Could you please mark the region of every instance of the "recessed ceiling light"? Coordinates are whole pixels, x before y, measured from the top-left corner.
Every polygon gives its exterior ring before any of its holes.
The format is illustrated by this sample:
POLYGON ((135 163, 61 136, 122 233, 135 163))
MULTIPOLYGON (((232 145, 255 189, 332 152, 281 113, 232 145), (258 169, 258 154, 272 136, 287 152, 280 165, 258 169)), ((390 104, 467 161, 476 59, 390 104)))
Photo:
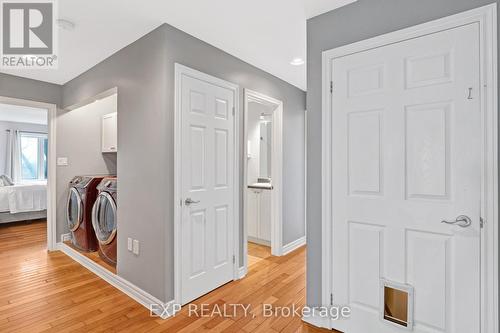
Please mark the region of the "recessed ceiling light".
POLYGON ((75 23, 65 19, 57 19, 57 24, 61 29, 71 31, 75 29, 75 23))
POLYGON ((294 58, 290 63, 291 65, 298 66, 302 65, 306 62, 301 58, 294 58))

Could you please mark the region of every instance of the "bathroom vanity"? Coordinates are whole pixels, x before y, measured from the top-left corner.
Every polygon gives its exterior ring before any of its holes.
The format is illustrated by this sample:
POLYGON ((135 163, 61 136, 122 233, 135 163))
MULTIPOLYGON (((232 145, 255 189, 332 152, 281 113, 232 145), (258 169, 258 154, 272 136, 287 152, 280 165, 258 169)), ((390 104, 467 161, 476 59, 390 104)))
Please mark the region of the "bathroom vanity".
POLYGON ((254 183, 256 184, 249 185, 247 190, 248 192, 247 198, 248 202, 248 240, 255 243, 270 246, 271 236, 271 199, 272 185, 269 183, 254 183))

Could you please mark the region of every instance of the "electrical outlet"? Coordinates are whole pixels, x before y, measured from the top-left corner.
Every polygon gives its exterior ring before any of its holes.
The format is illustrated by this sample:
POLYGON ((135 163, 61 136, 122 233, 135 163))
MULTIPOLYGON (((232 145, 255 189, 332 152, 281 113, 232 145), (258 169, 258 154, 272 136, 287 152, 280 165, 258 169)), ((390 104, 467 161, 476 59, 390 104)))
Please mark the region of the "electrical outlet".
POLYGON ((135 255, 139 255, 139 246, 140 244, 138 240, 133 240, 133 252, 135 255))
POLYGON ((133 243, 132 238, 129 237, 127 241, 127 248, 129 252, 130 250, 130 253, 133 249, 133 243))
POLYGON ((68 158, 66 157, 58 157, 57 160, 57 166, 67 166, 69 165, 68 160, 68 158))

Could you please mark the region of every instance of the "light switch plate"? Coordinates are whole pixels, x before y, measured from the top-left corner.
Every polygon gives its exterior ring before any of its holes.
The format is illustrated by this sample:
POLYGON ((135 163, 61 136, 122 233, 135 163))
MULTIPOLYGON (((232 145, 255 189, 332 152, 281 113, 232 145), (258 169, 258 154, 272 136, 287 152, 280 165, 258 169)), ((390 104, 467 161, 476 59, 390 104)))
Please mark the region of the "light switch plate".
POLYGON ((130 253, 133 249, 132 238, 128 237, 127 242, 127 248, 129 252, 130 250, 130 253))
POLYGON ((139 255, 139 241, 137 240, 133 240, 133 252, 135 255, 139 255))
POLYGON ((57 166, 68 166, 68 158, 66 157, 58 157, 57 160, 57 166))

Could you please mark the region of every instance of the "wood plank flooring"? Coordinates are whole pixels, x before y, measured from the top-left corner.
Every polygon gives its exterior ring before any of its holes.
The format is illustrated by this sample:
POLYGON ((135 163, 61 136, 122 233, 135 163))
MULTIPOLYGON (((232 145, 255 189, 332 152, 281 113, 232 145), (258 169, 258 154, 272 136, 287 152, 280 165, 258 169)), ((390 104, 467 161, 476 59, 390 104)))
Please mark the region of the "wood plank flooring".
MULTIPOLYGON (((218 316, 208 318, 189 316, 187 307, 183 308, 178 315, 167 320, 150 317, 149 311, 60 252, 46 253, 46 222, 31 222, 0 225, 0 332, 201 332, 332 332, 327 330, 320 330, 303 323, 299 317, 287 318, 279 317, 265 318, 262 314, 262 303, 271 303, 276 306, 296 304, 301 307, 305 301, 305 248, 300 249, 284 257, 265 257, 251 266, 245 279, 230 283, 195 301, 194 304, 208 303, 212 306, 233 303, 251 304, 255 317, 245 317, 241 314, 230 319, 218 316)), ((253 255, 262 256, 261 249, 253 255)))
POLYGON ((271 248, 269 247, 250 242, 248 242, 248 265, 249 269, 254 265, 263 260, 271 256, 271 248))
POLYGON ((68 246, 69 246, 83 255, 114 274, 116 274, 116 268, 106 262, 99 256, 98 252, 84 252, 80 251, 74 246, 73 245, 71 241, 65 241, 67 242, 63 242, 68 246))

